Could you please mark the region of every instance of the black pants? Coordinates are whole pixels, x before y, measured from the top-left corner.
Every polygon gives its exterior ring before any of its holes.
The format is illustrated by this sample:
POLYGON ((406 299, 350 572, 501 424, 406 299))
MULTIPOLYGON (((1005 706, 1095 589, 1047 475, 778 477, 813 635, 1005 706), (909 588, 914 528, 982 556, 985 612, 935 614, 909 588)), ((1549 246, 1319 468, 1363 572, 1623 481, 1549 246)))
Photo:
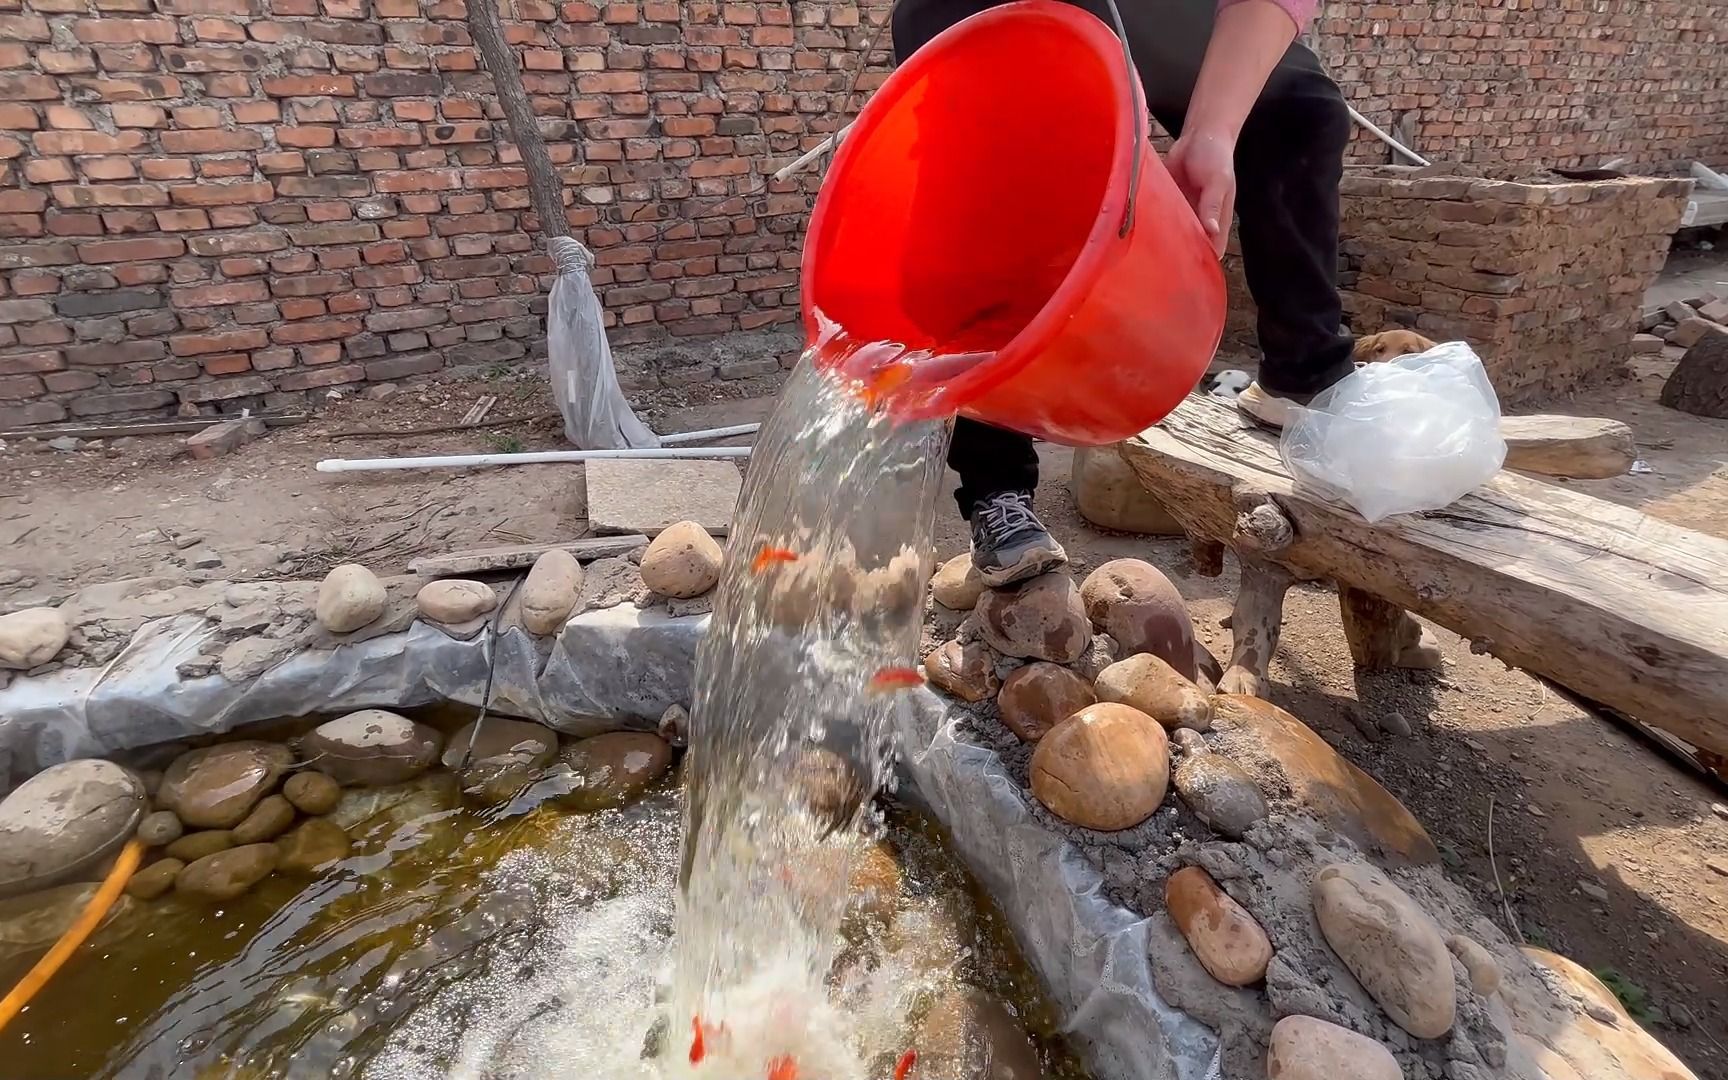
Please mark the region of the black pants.
MULTIPOLYGON (((1236 149, 1237 193, 1235 208, 1247 284, 1258 309, 1257 335, 1262 354, 1258 378, 1265 389, 1286 394, 1309 394, 1336 382, 1351 370, 1351 339, 1342 332, 1342 308, 1336 285, 1342 156, 1351 128, 1340 91, 1307 47, 1295 42, 1278 64, 1242 129, 1236 149)), ((1152 114, 1166 130, 1179 136, 1213 25, 1215 0, 1118 0, 1152 114)), ((965 516, 978 500, 1006 490, 1028 490, 1038 483, 1038 462, 1031 437, 962 418, 956 424, 948 461, 962 478, 957 497, 965 516)), ((896 57, 903 59, 956 21, 996 5, 999 0, 898 0, 891 24, 896 57)), ((1101 0, 1071 0, 1107 22, 1111 17, 1101 0)))

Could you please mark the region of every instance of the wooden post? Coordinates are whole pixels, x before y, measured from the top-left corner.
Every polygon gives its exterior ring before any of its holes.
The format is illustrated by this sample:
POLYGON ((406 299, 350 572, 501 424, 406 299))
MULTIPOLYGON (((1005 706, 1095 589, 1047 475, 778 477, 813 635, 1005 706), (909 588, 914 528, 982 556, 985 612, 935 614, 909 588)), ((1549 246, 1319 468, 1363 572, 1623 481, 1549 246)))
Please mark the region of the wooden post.
POLYGON ((520 153, 526 173, 529 193, 544 236, 570 236, 563 200, 563 184, 552 164, 523 84, 516 54, 507 42, 496 0, 467 0, 467 21, 477 52, 490 75, 512 140, 520 153))
POLYGON ((1234 498, 1238 513, 1230 542, 1240 564, 1240 579, 1236 601, 1231 615, 1232 649, 1230 662, 1218 683, 1218 692, 1265 697, 1268 685, 1268 669, 1280 638, 1283 600, 1295 577, 1273 559, 1296 539, 1292 523, 1270 497, 1262 493, 1242 492, 1234 498))
POLYGON ((1431 669, 1438 667, 1441 659, 1437 643, 1431 634, 1407 611, 1368 592, 1348 585, 1339 584, 1340 609, 1344 631, 1355 665, 1370 670, 1383 670, 1392 668, 1431 669))

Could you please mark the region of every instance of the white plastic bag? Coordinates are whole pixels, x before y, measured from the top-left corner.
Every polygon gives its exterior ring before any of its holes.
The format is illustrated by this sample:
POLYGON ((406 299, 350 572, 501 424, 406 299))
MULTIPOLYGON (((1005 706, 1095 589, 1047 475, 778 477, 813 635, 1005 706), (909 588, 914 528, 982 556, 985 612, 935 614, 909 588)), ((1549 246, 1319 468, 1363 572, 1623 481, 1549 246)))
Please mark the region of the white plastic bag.
POLYGON ((659 447, 659 437, 636 417, 620 389, 603 323, 601 307, 588 275, 595 258, 581 243, 570 237, 551 237, 547 245, 560 273, 550 292, 548 314, 548 355, 550 378, 568 440, 581 450, 659 447))
POLYGON ((1372 523, 1392 515, 1440 509, 1488 480, 1502 467, 1506 452, 1497 397, 1479 358, 1467 344, 1451 341, 1419 354, 1365 365, 1303 407, 1294 409, 1280 441, 1281 456, 1299 487, 1351 506, 1372 523))

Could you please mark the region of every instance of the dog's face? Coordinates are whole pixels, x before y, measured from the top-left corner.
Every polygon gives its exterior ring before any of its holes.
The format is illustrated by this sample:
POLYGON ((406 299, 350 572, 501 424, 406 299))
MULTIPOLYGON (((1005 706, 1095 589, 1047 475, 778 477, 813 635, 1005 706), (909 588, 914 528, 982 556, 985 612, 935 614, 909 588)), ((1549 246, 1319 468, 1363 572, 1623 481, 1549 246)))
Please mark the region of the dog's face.
POLYGON ((1409 330, 1399 329, 1382 332, 1357 339, 1353 353, 1354 360, 1360 363, 1384 361, 1405 355, 1423 352, 1435 347, 1436 343, 1419 334, 1409 330))
POLYGON ((1205 382, 1205 391, 1208 395, 1233 400, 1245 390, 1252 381, 1250 374, 1238 369, 1228 369, 1219 372, 1205 382))

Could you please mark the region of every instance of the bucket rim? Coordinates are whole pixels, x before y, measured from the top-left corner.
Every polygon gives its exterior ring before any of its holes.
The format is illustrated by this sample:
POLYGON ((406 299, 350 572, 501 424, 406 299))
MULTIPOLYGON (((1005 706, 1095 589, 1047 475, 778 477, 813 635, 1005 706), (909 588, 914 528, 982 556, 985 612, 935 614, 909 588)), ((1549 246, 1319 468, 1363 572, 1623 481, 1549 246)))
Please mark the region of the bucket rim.
POLYGON ((1150 147, 1150 124, 1136 119, 1147 112, 1141 82, 1115 32, 1089 11, 1061 0, 1013 0, 962 19, 895 68, 859 114, 849 134, 841 141, 816 200, 804 246, 801 308, 807 336, 813 340, 820 327, 810 282, 833 225, 829 220, 840 186, 831 181, 841 176, 887 115, 887 106, 903 97, 946 50, 969 35, 989 32, 1000 25, 1033 18, 1049 21, 1093 47, 1104 61, 1113 94, 1133 103, 1130 109, 1116 111, 1111 167, 1095 216, 1079 252, 1064 278, 1020 331, 989 360, 978 363, 944 383, 942 398, 951 402, 958 398, 958 411, 1013 378, 1043 352, 1101 277, 1115 243, 1131 239, 1137 222, 1123 235, 1134 157, 1150 147))

